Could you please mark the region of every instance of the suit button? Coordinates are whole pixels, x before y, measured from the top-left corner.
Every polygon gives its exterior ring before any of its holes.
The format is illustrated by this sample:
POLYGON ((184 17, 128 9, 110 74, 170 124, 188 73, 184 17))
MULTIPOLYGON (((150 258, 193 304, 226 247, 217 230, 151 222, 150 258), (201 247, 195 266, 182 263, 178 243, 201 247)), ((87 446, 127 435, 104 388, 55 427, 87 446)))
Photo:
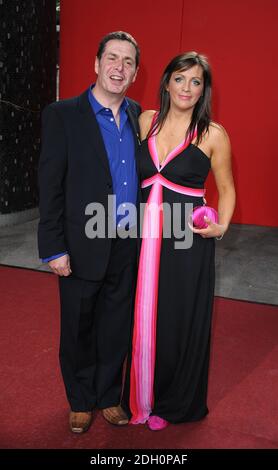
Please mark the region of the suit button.
POLYGON ((112 187, 112 183, 107 183, 107 186, 110 190, 112 187))

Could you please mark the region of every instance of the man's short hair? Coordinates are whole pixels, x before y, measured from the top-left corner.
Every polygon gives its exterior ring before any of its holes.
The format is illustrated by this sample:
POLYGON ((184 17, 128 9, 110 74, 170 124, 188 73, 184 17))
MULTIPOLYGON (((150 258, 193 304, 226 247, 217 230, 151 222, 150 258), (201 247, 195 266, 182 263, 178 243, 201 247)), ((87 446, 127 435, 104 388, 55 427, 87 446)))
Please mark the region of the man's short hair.
POLYGON ((138 45, 136 41, 129 33, 122 31, 115 31, 117 32, 112 32, 103 37, 99 44, 97 55, 98 59, 100 60, 102 56, 105 49, 106 44, 108 41, 116 39, 117 40, 127 41, 131 43, 135 48, 136 52, 136 67, 138 67, 140 58, 140 50, 138 45))

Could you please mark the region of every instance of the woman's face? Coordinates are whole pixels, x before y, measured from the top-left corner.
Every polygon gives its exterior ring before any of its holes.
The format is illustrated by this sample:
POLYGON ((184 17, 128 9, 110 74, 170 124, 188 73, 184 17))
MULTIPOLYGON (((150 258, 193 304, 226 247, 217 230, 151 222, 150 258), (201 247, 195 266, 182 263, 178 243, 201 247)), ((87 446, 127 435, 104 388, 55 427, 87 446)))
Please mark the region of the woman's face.
POLYGON ((169 93, 170 97, 170 106, 173 108, 177 108, 183 110, 188 110, 192 108, 192 110, 202 94, 204 88, 203 69, 200 65, 195 65, 188 70, 182 71, 177 71, 172 73, 169 83, 166 89, 169 93))

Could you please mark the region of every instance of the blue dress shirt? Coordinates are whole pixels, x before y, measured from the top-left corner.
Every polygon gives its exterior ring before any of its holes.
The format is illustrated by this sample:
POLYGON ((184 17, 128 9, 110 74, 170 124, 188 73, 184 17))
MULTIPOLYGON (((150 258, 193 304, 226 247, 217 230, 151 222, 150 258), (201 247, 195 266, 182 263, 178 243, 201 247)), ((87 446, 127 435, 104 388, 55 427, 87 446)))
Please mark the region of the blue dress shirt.
MULTIPOLYGON (((120 228, 121 226, 121 220, 125 215, 125 208, 127 203, 131 203, 136 206, 138 185, 136 168, 134 140, 132 129, 126 111, 129 104, 126 98, 124 99, 119 109, 120 119, 120 125, 118 127, 111 109, 105 107, 98 102, 92 92, 93 86, 88 89, 88 97, 92 110, 94 113, 100 128, 104 143, 108 159, 112 179, 113 189, 113 193, 116 197, 116 205, 115 210, 120 210, 122 215, 115 214, 115 221, 120 228)), ((67 253, 61 253, 41 260, 47 262, 62 256, 67 253)), ((132 226, 137 221, 131 221, 132 226)))

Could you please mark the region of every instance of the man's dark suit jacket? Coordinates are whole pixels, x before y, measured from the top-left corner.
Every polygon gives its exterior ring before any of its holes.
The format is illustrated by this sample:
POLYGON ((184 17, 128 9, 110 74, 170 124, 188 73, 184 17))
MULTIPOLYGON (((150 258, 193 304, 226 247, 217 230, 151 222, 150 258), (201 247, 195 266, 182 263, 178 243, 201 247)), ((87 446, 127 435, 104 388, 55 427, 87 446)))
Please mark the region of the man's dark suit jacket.
MULTIPOLYGON (((87 238, 85 231, 85 224, 91 216, 85 215, 85 207, 92 202, 97 202, 104 205, 106 217, 106 228, 108 221, 108 195, 113 195, 112 179, 106 152, 100 129, 88 99, 87 90, 78 97, 53 103, 45 108, 42 115, 42 147, 39 165, 40 218, 38 234, 39 257, 46 258, 66 251, 70 254, 71 268, 76 277, 91 280, 99 280, 103 278, 109 259, 111 244, 111 238, 87 238)), ((140 113, 140 106, 132 100, 128 99, 129 103, 127 110, 134 135, 136 154, 139 146, 138 116, 140 113)))

